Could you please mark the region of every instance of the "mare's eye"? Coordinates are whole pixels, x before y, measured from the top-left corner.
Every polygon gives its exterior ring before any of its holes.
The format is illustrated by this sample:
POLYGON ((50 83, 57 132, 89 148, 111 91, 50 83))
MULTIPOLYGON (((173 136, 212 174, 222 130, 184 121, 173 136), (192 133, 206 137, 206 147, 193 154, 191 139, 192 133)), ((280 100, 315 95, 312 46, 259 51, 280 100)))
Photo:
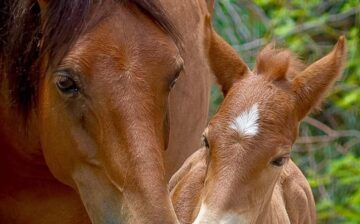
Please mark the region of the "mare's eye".
POLYGON ((78 93, 79 92, 79 88, 74 80, 70 77, 69 76, 60 74, 56 78, 56 84, 58 89, 63 93, 69 95, 74 95, 78 93))
POLYGON ((288 156, 282 156, 278 158, 277 158, 272 161, 271 162, 272 165, 277 167, 281 167, 282 166, 286 163, 289 158, 288 156))

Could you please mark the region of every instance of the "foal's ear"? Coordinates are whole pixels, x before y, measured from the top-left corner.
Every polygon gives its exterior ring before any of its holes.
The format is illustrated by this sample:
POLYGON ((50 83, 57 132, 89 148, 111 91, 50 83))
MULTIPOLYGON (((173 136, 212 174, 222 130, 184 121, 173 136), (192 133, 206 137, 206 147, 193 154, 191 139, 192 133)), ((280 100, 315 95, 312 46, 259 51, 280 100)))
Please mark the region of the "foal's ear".
POLYGON ((247 66, 234 49, 222 38, 214 31, 212 29, 209 51, 209 61, 211 68, 215 75, 217 80, 221 87, 224 95, 225 96, 231 87, 234 83, 242 78, 246 73, 250 72, 247 66))
POLYGON ((318 105, 326 92, 334 83, 338 77, 342 72, 343 65, 346 59, 346 40, 342 35, 333 49, 329 54, 310 65, 306 69, 296 76, 292 83, 292 87, 296 95, 297 101, 297 112, 299 120, 303 119, 312 109, 318 105))

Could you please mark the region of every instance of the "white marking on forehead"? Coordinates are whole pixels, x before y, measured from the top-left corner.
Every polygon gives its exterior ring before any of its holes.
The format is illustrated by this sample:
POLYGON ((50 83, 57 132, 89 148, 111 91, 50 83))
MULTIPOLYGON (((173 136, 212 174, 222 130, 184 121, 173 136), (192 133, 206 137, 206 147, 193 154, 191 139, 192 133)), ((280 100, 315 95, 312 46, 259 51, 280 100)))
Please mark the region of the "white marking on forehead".
POLYGON ((250 222, 240 215, 233 213, 229 213, 219 216, 221 217, 216 217, 214 213, 210 211, 204 203, 202 203, 198 215, 193 223, 194 224, 246 224, 250 222))
POLYGON ((235 130, 241 134, 252 136, 256 135, 258 132, 258 128, 259 124, 258 123, 259 115, 258 104, 256 103, 246 111, 241 113, 230 125, 230 129, 231 128, 235 130))

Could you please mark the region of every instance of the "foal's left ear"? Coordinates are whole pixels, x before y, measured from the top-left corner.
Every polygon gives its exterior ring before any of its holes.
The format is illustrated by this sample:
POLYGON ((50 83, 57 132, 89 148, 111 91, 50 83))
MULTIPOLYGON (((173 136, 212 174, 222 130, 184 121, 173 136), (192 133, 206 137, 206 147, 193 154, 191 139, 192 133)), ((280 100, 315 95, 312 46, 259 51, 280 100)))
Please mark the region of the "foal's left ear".
POLYGON ((234 83, 238 81, 243 78, 246 74, 250 72, 249 68, 245 63, 240 57, 232 46, 231 46, 221 37, 212 29, 210 37, 210 42, 208 58, 210 66, 216 77, 217 81, 220 85, 222 89, 223 94, 225 96, 234 83))
POLYGON ((327 90, 331 87, 342 72, 343 65, 346 59, 346 40, 342 35, 333 49, 329 54, 312 64, 299 74, 295 78, 292 83, 292 88, 296 95, 297 101, 297 114, 299 120, 303 119, 311 110, 313 108, 317 106, 320 102, 327 90))

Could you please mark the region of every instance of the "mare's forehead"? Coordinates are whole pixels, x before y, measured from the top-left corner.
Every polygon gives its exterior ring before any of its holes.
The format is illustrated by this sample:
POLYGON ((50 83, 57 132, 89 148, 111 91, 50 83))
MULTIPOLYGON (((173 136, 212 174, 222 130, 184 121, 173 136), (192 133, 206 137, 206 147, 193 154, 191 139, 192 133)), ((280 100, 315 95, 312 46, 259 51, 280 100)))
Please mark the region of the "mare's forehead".
POLYGON ((116 70, 120 69, 124 71, 147 69, 151 67, 162 69, 165 71, 181 66, 182 62, 178 49, 175 43, 171 37, 160 29, 151 19, 139 12, 122 7, 117 6, 115 10, 106 17, 100 20, 88 30, 77 40, 64 60, 66 64, 75 64, 84 67, 83 70, 88 70, 97 66, 108 68, 116 65, 116 70), (146 68, 142 67, 146 64, 146 68))

